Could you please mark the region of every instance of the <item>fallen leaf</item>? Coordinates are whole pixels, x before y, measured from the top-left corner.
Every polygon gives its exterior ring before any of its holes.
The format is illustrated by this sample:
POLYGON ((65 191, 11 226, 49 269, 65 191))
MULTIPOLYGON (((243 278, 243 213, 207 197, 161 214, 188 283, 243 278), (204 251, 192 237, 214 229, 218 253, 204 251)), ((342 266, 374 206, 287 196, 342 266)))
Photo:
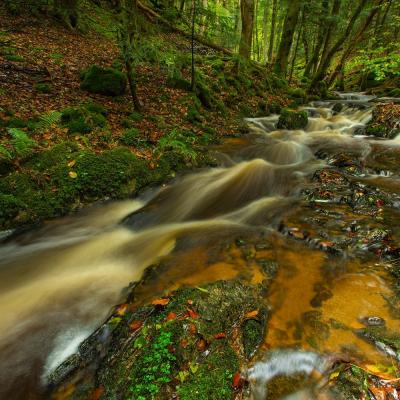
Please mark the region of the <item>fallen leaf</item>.
POLYGON ((185 338, 180 341, 180 346, 184 349, 186 349, 189 343, 187 339, 185 338))
POLYGON ((188 308, 187 311, 190 318, 195 319, 199 318, 199 314, 192 310, 193 309, 188 308))
POLYGON ((72 167, 76 164, 76 160, 73 160, 69 161, 67 165, 69 166, 67 167, 72 167))
POLYGON ((254 318, 259 314, 259 310, 254 310, 252 311, 251 311, 247 313, 246 313, 244 317, 247 319, 254 318))
POLYGON ((69 173, 69 177, 73 178, 73 179, 77 178, 78 175, 77 174, 75 171, 70 171, 69 173))
POLYGON ((197 329, 196 325, 192 323, 192 324, 189 325, 188 330, 189 334, 191 335, 195 335, 197 333, 197 329))
POLYGON ((104 392, 104 387, 102 386, 100 386, 93 391, 90 396, 90 400, 99 400, 102 395, 104 392))
POLYGON ((222 332, 220 333, 218 333, 214 335, 214 338, 217 339, 221 339, 226 338, 226 334, 222 332))
POLYGON ((166 321, 170 321, 176 319, 177 315, 176 313, 172 312, 171 312, 167 315, 166 320, 166 321))
POLYGON ((155 305, 159 305, 164 306, 168 304, 170 300, 171 299, 165 298, 159 298, 161 299, 156 299, 152 301, 152 304, 155 305))
POLYGON ((233 377, 233 381, 232 386, 234 389, 238 389, 242 387, 244 383, 244 381, 240 373, 238 372, 236 372, 233 377))
POLYGON ((128 304, 122 304, 117 307, 117 314, 121 316, 125 314, 128 308, 128 304))
POLYGON ((197 343, 197 350, 201 352, 205 350, 207 346, 207 342, 204 340, 206 339, 200 338, 198 342, 197 343))
POLYGON ((131 331, 135 331, 139 329, 143 325, 143 321, 137 320, 133 321, 129 326, 131 331))

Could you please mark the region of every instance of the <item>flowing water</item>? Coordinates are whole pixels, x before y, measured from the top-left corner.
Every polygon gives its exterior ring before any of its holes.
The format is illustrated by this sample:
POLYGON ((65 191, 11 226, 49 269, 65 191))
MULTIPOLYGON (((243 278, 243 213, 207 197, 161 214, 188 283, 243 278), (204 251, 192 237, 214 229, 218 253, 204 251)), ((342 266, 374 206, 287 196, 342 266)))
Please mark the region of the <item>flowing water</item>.
MULTIPOLYGON (((178 179, 169 186, 152 191, 132 201, 114 202, 93 206, 77 215, 49 222, 40 229, 6 239, 0 247, 0 399, 41 399, 41 386, 45 385, 47 376, 106 318, 113 306, 127 297, 129 283, 139 280, 146 267, 163 257, 170 266, 139 292, 142 303, 166 289, 174 289, 183 284, 196 285, 213 280, 246 277, 253 283, 261 283, 264 275, 255 261, 252 265, 234 252, 216 258, 217 246, 225 238, 247 237, 260 232, 274 245, 258 252, 255 259, 274 258, 280 267, 266 299, 271 308, 268 332, 258 356, 246 373, 252 383, 253 399, 260 400, 267 398, 266 384, 278 375, 309 374, 316 371, 323 375, 328 367, 327 354, 343 353, 370 361, 391 362, 383 352, 354 334, 354 329, 362 327, 361 318, 374 316, 384 319, 389 329, 400 330, 400 322, 392 316, 386 299, 393 295, 383 260, 380 264, 361 244, 354 255, 350 250, 333 259, 322 248, 329 245, 310 246, 310 242, 298 240, 304 217, 319 210, 304 209, 301 191, 312 186, 311 179, 315 172, 326 167, 330 155, 349 151, 358 160, 374 159, 374 155, 398 148, 399 140, 380 142, 356 134, 371 118, 370 98, 359 94, 342 94, 343 111, 337 114, 332 111, 334 103, 320 102, 305 108, 310 117, 306 130, 276 130, 278 115, 247 120, 252 132, 246 137, 228 140, 214 151, 220 167, 193 173, 178 179), (333 322, 338 326, 349 327, 329 332, 325 327, 333 322), (286 233, 282 231, 282 221, 289 221, 286 233)), ((358 181, 400 192, 400 180, 395 173, 382 173, 375 170, 369 175, 359 175, 358 181)), ((326 201, 330 215, 342 215, 341 222, 350 224, 356 216, 340 214, 340 205, 326 201)), ((293 395, 302 398, 320 397, 306 388, 293 395)))

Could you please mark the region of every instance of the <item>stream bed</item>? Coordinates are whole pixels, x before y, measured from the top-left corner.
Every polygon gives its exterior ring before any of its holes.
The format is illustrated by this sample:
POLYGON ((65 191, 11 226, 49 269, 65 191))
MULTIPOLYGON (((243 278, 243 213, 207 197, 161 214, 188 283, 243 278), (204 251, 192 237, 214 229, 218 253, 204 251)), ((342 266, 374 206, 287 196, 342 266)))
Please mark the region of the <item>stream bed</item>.
MULTIPOLYGON (((79 384, 74 371, 96 370, 81 358, 72 369, 61 367, 84 347, 92 346, 91 335, 94 331, 108 343, 110 332, 102 336, 95 330, 119 311, 118 304, 133 304, 136 310, 181 288, 195 288, 221 281, 238 282, 259 288, 257 312, 250 310, 242 319, 263 321, 262 338, 246 356, 240 357, 238 369, 245 383, 235 394, 236 398, 252 398, 256 400, 288 398, 321 399, 341 398, 327 387, 327 380, 338 361, 364 367, 374 365, 397 376, 400 357, 400 306, 397 278, 400 274, 400 140, 381 140, 363 135, 363 128, 370 119, 373 105, 369 96, 352 93, 341 95, 341 100, 314 103, 304 108, 310 118, 305 130, 277 130, 278 115, 247 120, 251 132, 246 136, 228 139, 214 150, 219 166, 179 177, 170 185, 147 192, 137 199, 92 206, 76 215, 49 222, 39 229, 4 239, 0 249, 0 399, 74 398, 74 390, 79 384), (289 379, 280 383, 280 376, 289 379)), ((168 391, 157 398, 190 399, 183 392, 168 391)), ((122 395, 113 397, 106 389, 95 398, 141 398, 122 395)), ((220 339, 227 334, 216 331, 213 338, 220 339)))

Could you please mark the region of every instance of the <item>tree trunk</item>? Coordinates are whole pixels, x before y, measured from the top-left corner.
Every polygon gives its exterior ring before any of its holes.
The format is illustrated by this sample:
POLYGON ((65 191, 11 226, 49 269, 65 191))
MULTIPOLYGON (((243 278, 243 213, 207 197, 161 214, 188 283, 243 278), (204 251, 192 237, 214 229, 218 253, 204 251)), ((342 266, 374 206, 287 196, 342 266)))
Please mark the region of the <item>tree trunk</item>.
POLYGON ((335 20, 339 14, 340 9, 341 5, 341 0, 334 0, 331 13, 331 19, 328 25, 323 43, 323 48, 320 60, 321 61, 317 64, 320 65, 325 61, 331 41, 333 30, 335 26, 336 25, 335 20))
POLYGON ((78 23, 78 15, 77 6, 78 0, 55 0, 54 5, 56 14, 69 28, 73 29, 77 27, 78 23))
POLYGON ((268 59, 270 63, 272 63, 273 57, 274 48, 275 40, 276 20, 277 18, 277 0, 273 0, 273 5, 271 23, 270 39, 269 44, 268 59))
POLYGON ((253 34, 254 12, 254 0, 241 0, 241 14, 242 28, 240 44, 239 51, 239 55, 243 58, 249 60, 251 56, 252 40, 253 34))
POLYGON ((289 55, 292 45, 295 31, 301 7, 301 0, 292 0, 289 4, 284 24, 276 62, 274 68, 276 73, 286 76, 288 65, 288 61, 289 55))
POLYGON ((301 36, 302 36, 302 32, 304 28, 304 9, 303 9, 300 27, 299 28, 297 33, 297 37, 294 51, 293 53, 291 65, 289 79, 289 84, 292 80, 293 74, 296 60, 301 36))
POLYGON ((337 41, 327 53, 326 57, 321 62, 316 73, 315 74, 311 83, 311 88, 316 88, 319 83, 325 79, 328 70, 330 66, 332 60, 334 56, 341 47, 348 39, 359 16, 369 0, 360 0, 359 4, 352 16, 349 22, 345 31, 339 38, 337 41))
MULTIPOLYGON (((304 73, 304 76, 309 77, 315 69, 318 62, 322 46, 324 39, 324 35, 326 30, 325 19, 321 19, 316 42, 313 53, 309 61, 306 65, 304 73)), ((328 4, 329 4, 328 0, 322 0, 322 12, 328 9, 328 4)))
POLYGON ((269 19, 270 5, 270 0, 266 0, 265 9, 264 7, 263 24, 263 51, 264 63, 267 64, 269 59, 268 58, 268 40, 267 23, 269 19))
POLYGON ((363 36, 370 26, 374 18, 378 12, 379 8, 385 0, 378 0, 374 2, 377 4, 372 8, 368 16, 355 35, 353 40, 351 41, 346 49, 343 53, 339 62, 334 71, 331 75, 329 79, 329 87, 333 84, 337 77, 343 69, 346 61, 348 59, 356 45, 362 40, 363 36))

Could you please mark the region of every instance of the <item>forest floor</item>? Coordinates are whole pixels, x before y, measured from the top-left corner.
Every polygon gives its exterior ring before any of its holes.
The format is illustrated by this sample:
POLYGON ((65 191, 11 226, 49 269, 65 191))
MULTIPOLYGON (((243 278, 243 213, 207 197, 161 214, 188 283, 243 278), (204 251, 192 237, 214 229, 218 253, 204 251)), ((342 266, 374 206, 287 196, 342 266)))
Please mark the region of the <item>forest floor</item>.
MULTIPOLYGON (((143 105, 141 113, 133 112, 130 94, 112 97, 90 93, 81 89, 80 73, 92 65, 109 66, 121 65, 118 47, 106 24, 107 16, 88 10, 86 32, 73 32, 49 19, 24 16, 11 16, 0 6, 0 131, 0 177, 1 199, 0 227, 4 229, 25 225, 63 214, 99 199, 125 197, 150 184, 158 184, 175 176, 177 171, 210 162, 204 154, 205 145, 217 142, 223 136, 240 134, 243 127, 243 118, 265 114, 269 106, 278 107, 288 105, 287 87, 260 68, 249 67, 236 74, 235 61, 201 45, 196 45, 197 78, 205 92, 206 99, 201 102, 196 95, 168 82, 171 73, 165 65, 157 61, 159 54, 137 66, 138 95, 143 105), (61 113, 72 108, 83 114, 85 132, 75 132, 59 120, 61 113), (106 164, 107 154, 118 162, 124 160, 118 179, 120 183, 107 190, 110 181, 116 182, 106 164), (23 130, 33 142, 18 144, 9 129, 23 130), (85 190, 84 186, 89 177, 106 190, 85 190)), ((155 47, 166 46, 181 77, 189 80, 190 45, 188 41, 168 32, 157 31, 152 38, 155 47)))

